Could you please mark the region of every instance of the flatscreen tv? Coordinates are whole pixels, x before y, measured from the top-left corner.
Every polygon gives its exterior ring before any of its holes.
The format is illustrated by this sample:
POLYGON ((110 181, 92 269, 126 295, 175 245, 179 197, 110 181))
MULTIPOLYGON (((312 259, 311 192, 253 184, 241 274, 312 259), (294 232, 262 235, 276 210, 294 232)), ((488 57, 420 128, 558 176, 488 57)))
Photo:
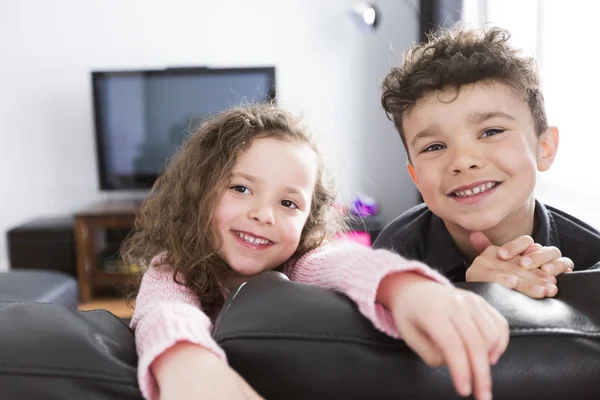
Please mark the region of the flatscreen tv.
POLYGON ((215 68, 193 68, 173 68, 157 70, 119 71, 95 71, 91 72, 96 148, 100 189, 104 191, 148 190, 164 170, 167 161, 180 146, 191 130, 207 117, 230 107, 242 104, 275 101, 275 67, 215 68))

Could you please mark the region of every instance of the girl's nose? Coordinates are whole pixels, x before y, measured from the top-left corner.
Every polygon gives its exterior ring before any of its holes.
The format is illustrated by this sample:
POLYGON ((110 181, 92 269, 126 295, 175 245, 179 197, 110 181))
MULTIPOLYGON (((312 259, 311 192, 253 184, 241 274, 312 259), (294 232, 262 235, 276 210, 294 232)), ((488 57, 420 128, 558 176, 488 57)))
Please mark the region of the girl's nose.
POLYGON ((274 213, 272 207, 265 205, 258 205, 252 208, 249 213, 249 218, 261 224, 272 225, 274 224, 274 213))

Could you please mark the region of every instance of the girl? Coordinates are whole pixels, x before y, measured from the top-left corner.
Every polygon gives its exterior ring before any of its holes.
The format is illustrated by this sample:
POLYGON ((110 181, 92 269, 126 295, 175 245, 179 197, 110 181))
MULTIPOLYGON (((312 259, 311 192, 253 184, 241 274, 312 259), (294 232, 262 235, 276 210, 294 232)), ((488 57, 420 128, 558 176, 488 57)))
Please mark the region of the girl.
POLYGON ((206 121, 188 140, 155 185, 139 214, 133 234, 124 245, 124 262, 146 266, 132 321, 139 355, 139 383, 145 398, 179 399, 196 398, 261 398, 226 363, 226 356, 210 335, 211 321, 216 317, 227 293, 248 278, 266 270, 281 270, 293 281, 313 284, 341 292, 357 303, 361 312, 378 329, 393 337, 400 337, 430 365, 448 364, 457 392, 466 397, 473 390, 479 399, 491 398, 490 364, 496 363, 508 344, 508 324, 492 307, 473 294, 453 288, 446 279, 421 263, 407 260, 387 250, 375 250, 348 242, 330 241, 341 225, 332 205, 336 195, 326 177, 321 155, 310 137, 297 120, 282 110, 266 105, 248 107, 228 110, 206 121))

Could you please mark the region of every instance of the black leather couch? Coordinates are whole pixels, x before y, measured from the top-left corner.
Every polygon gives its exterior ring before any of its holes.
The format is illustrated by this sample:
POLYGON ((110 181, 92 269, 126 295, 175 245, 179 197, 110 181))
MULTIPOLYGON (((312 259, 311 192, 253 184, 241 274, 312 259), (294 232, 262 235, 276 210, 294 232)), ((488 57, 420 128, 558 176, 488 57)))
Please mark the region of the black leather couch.
POLYGON ((24 269, 14 268, 9 271, 0 273, 0 301, 14 301, 35 302, 59 304, 66 307, 77 308, 78 292, 77 282, 75 278, 63 272, 58 271, 35 269, 24 269))
MULTIPOLYGON (((376 331, 357 311, 353 303, 343 296, 320 288, 290 282, 279 273, 267 273, 243 285, 231 295, 215 324, 214 336, 227 353, 231 364, 266 399, 457 399, 446 368, 429 369, 402 341, 393 340, 376 331)), ((118 319, 105 311, 81 312, 56 305, 16 302, 0 302, 0 399, 124 399, 142 399, 136 384, 136 358, 132 331, 118 319)), ((511 326, 511 343, 493 372, 495 399, 600 399, 600 270, 563 275, 559 279, 560 294, 554 299, 534 300, 494 284, 465 284, 459 285, 482 295, 508 318, 511 326)))

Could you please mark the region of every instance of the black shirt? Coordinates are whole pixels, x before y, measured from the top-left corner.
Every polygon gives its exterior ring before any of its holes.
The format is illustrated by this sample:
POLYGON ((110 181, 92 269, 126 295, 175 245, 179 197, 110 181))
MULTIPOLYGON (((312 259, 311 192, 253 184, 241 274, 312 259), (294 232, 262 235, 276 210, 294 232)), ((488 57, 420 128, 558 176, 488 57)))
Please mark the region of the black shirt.
MULTIPOLYGON (((448 231, 442 220, 431 212, 425 204, 420 204, 403 213, 388 225, 378 236, 372 247, 391 249, 408 259, 413 259, 421 261, 440 272, 454 282, 464 282, 466 270, 469 266, 448 231)), ((558 248, 564 257, 568 257, 574 262, 575 270, 585 270, 590 268, 600 261, 600 232, 578 219, 564 212, 536 201, 535 206, 535 221, 536 231, 533 237, 535 242, 543 246, 554 246, 558 248)))

